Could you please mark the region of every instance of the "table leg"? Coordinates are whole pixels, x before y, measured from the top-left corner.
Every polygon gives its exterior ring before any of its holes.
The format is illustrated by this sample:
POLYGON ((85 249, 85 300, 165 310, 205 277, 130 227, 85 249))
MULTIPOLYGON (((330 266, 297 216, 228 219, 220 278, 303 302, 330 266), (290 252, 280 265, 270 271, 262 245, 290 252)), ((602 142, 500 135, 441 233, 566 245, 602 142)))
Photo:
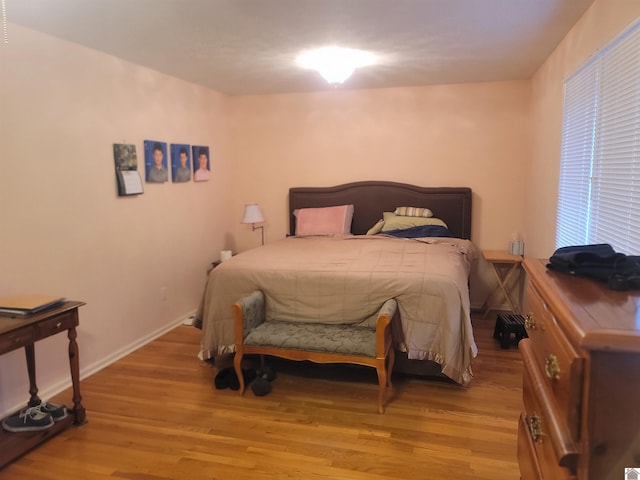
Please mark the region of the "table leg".
POLYGON ((512 312, 518 313, 514 303, 511 298, 509 284, 513 275, 517 270, 519 268, 519 264, 513 264, 508 270, 502 277, 496 273, 496 277, 497 277, 500 288, 502 291, 504 296, 510 307, 512 312))
POLYGON ((86 415, 85 408, 81 405, 82 397, 80 391, 78 346, 76 341, 77 335, 76 328, 73 327, 68 330, 69 348, 69 358, 73 390, 73 404, 74 424, 78 426, 86 423, 86 415))
POLYGON ((29 407, 36 406, 42 402, 38 396, 38 389, 36 383, 36 376, 35 353, 34 344, 25 345, 26 361, 27 365, 29 380, 29 390, 30 398, 28 404, 29 407))

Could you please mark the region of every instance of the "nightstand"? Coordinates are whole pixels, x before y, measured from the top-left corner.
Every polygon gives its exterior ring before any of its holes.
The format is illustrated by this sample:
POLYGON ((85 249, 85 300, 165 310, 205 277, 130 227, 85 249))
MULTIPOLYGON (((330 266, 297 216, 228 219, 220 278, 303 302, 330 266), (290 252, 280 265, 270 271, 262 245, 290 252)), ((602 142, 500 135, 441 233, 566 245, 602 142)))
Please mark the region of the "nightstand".
POLYGON ((212 262, 208 268, 207 271, 207 275, 214 269, 219 266, 222 262, 221 260, 217 260, 213 262, 212 262))
POLYGON ((523 257, 518 255, 512 255, 506 251, 486 250, 483 253, 484 258, 490 266, 495 275, 497 282, 497 286, 488 296, 483 306, 483 318, 486 318, 489 312, 499 306, 502 299, 506 300, 510 308, 512 313, 521 313, 512 297, 515 288, 519 283, 519 279, 523 257))
MULTIPOLYGON (((220 259, 213 261, 210 265, 207 270, 207 274, 208 276, 210 272, 221 265, 225 260, 223 259, 220 259)), ((231 256, 235 256, 236 255, 235 253, 231 256)), ((228 261, 231 258, 227 258, 228 261)))

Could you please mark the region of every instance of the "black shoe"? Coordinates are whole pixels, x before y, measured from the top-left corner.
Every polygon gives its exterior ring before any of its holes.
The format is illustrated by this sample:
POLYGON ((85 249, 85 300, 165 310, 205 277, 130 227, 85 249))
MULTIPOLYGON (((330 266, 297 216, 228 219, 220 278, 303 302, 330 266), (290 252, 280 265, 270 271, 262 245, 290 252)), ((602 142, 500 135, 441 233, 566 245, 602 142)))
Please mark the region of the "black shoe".
POLYGON ((233 369, 228 367, 221 370, 217 373, 214 379, 214 384, 216 389, 225 389, 230 387, 232 377, 235 378, 237 384, 237 378, 234 373, 233 369))
POLYGON ((232 369, 229 374, 229 388, 234 391, 238 391, 240 387, 238 377, 234 369, 232 369))
POLYGON ((17 432, 38 431, 47 429, 54 425, 54 421, 51 415, 42 411, 37 406, 25 409, 12 416, 5 418, 2 423, 2 427, 9 432, 17 432))
POLYGON ((68 412, 65 405, 60 405, 52 403, 47 401, 43 401, 37 408, 44 413, 50 414, 55 423, 62 420, 68 416, 68 412))
POLYGON ((276 377, 276 373, 272 368, 268 366, 264 366, 261 370, 258 371, 257 375, 264 378, 269 382, 275 381, 276 377))
POLYGON ((270 393, 272 389, 271 381, 275 380, 276 374, 274 370, 270 366, 265 366, 257 373, 257 377, 251 386, 253 393, 257 396, 264 396, 270 393))
POLYGON ((259 396, 264 396, 271 392, 272 388, 271 384, 267 381, 266 377, 259 377, 254 380, 251 386, 252 392, 253 390, 254 395, 259 396))

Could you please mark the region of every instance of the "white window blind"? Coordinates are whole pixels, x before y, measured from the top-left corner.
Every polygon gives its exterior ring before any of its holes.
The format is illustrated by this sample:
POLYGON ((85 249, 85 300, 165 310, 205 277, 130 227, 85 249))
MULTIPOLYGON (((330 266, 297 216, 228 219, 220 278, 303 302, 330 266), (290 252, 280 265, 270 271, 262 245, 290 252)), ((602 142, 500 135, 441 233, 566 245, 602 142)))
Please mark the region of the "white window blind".
POLYGON ((557 219, 556 247, 594 243, 610 243, 617 252, 640 255, 640 21, 596 55, 565 82, 563 129, 557 219))

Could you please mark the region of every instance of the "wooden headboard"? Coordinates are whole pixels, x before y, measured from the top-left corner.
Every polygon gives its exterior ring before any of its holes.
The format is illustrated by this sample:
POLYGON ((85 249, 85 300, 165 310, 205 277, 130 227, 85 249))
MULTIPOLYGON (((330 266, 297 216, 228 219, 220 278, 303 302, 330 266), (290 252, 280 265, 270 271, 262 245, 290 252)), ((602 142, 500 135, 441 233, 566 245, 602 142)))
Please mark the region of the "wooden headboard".
POLYGON ((295 217, 293 213, 295 209, 354 204, 354 214, 352 225, 352 234, 365 234, 382 216, 384 211, 394 211, 396 207, 405 206, 425 207, 431 209, 435 217, 444 220, 453 236, 470 240, 471 230, 471 214, 472 194, 470 188, 430 187, 422 187, 401 183, 382 181, 362 181, 330 187, 308 187, 290 188, 289 193, 290 235, 295 234, 295 217))

